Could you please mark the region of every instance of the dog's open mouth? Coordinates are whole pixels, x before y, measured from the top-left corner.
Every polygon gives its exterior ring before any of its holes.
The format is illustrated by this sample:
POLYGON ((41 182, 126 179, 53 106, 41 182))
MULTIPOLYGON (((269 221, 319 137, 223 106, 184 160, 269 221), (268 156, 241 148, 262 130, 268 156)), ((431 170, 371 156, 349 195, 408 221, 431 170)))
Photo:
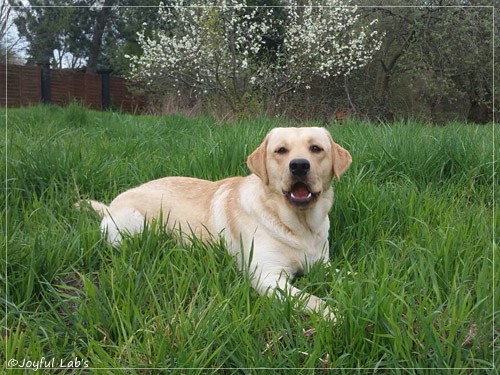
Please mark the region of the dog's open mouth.
POLYGON ((303 207, 308 205, 315 200, 316 200, 320 193, 319 192, 315 193, 311 192, 306 184, 302 182, 296 182, 292 187, 290 191, 285 191, 284 194, 291 203, 300 207, 303 207))

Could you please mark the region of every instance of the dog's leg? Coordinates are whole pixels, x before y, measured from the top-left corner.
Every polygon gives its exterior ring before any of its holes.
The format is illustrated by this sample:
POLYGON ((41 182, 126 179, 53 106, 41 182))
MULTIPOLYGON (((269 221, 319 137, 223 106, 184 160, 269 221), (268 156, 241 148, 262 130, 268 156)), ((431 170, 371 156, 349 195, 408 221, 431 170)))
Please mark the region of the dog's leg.
MULTIPOLYGON (((289 275, 284 270, 280 269, 269 272, 260 272, 260 277, 256 277, 252 278, 252 284, 259 294, 270 296, 277 289, 282 291, 291 296, 298 296, 300 300, 305 302, 306 309, 312 312, 321 313, 325 318, 333 322, 337 321, 335 315, 325 302, 318 297, 304 292, 288 283, 289 275)), ((280 293, 275 295, 280 296, 280 293)))
POLYGON ((129 235, 140 233, 144 230, 145 218, 140 212, 132 208, 123 208, 119 210, 110 210, 108 215, 104 216, 101 225, 101 231, 107 235, 107 240, 114 246, 120 245, 122 238, 122 233, 125 233, 129 235))

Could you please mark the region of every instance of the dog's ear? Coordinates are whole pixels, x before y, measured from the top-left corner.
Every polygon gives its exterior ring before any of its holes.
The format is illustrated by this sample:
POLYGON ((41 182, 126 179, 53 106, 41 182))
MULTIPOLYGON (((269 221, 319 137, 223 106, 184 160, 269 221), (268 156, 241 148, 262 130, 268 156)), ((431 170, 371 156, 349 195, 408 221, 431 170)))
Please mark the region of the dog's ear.
POLYGON ((352 161, 352 158, 349 152, 338 144, 336 144, 330 136, 330 138, 332 149, 332 163, 333 173, 336 179, 340 181, 340 178, 346 171, 349 167, 352 161))
POLYGON ((267 154, 268 135, 263 142, 253 153, 248 156, 247 160, 247 164, 252 173, 256 175, 267 185, 269 181, 268 176, 266 164, 267 154))

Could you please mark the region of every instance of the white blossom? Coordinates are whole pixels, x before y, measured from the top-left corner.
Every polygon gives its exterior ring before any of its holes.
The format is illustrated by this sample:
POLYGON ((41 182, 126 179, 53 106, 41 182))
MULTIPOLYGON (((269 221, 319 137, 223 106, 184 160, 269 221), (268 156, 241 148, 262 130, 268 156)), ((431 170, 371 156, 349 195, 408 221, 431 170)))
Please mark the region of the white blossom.
POLYGON ((271 96, 278 97, 283 92, 295 92, 299 85, 309 89, 311 80, 314 76, 325 78, 349 74, 367 64, 376 50, 381 47, 381 39, 376 30, 371 30, 378 20, 373 20, 367 25, 361 24, 356 6, 348 6, 344 0, 324 0, 320 2, 292 0, 284 0, 284 17, 274 17, 272 8, 247 7, 246 0, 215 0, 209 3, 216 6, 208 6, 206 1, 199 0, 189 1, 190 7, 182 0, 173 0, 169 6, 160 5, 158 12, 162 27, 148 37, 144 31, 138 33, 137 40, 143 51, 141 56, 125 56, 131 62, 131 78, 153 86, 161 86, 170 80, 170 85, 183 83, 200 95, 219 92, 241 98, 252 88, 259 88, 271 96), (277 44, 271 58, 264 58, 267 52, 266 39, 281 35, 282 42, 277 44))

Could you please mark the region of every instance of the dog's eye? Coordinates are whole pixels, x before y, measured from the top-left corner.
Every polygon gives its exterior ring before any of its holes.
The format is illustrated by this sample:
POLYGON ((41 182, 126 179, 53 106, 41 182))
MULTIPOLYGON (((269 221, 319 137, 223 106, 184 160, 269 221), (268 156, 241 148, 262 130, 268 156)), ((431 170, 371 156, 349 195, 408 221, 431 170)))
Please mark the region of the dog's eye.
POLYGON ((286 154, 288 151, 285 147, 282 147, 278 148, 275 152, 278 154, 283 155, 281 154, 286 154))
POLYGON ((310 151, 313 153, 319 153, 323 151, 324 150, 320 147, 316 145, 312 145, 310 148, 310 151))

